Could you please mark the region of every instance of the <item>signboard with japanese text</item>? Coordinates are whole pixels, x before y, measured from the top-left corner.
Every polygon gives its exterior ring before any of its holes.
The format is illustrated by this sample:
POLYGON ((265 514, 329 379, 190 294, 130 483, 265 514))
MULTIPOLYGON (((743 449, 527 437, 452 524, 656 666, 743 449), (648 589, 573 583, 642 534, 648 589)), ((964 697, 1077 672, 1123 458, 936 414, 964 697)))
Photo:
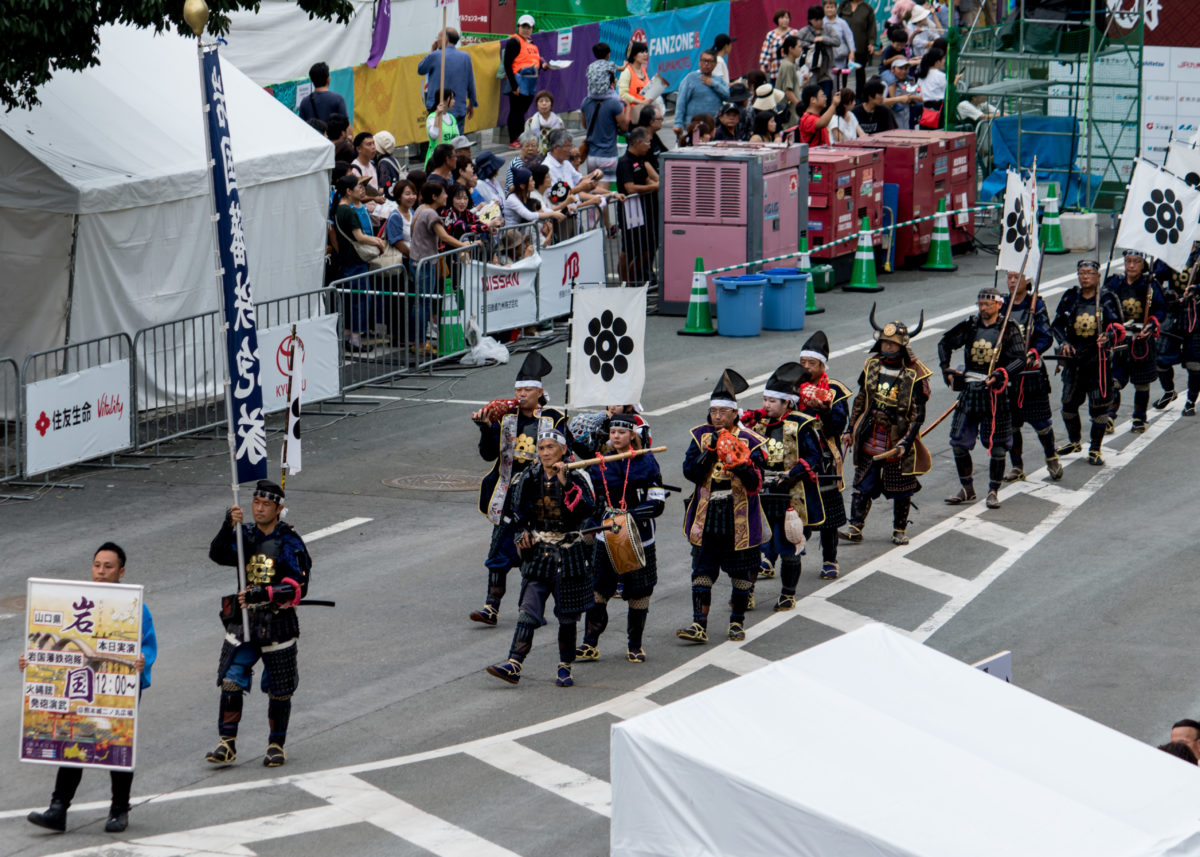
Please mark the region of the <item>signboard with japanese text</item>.
POLYGON ((72 373, 29 383, 25 387, 26 404, 25 411, 26 464, 25 473, 30 476, 132 447, 131 362, 127 359, 120 359, 72 373))
POLYGON ((217 48, 213 44, 202 49, 201 71, 212 173, 212 190, 225 324, 228 367, 233 400, 231 409, 236 439, 235 450, 237 481, 241 483, 267 478, 267 452, 265 418, 263 410, 255 311, 244 230, 244 222, 233 155, 226 101, 217 48))
POLYGON ((137 712, 140 678, 135 665, 141 652, 143 586, 32 578, 27 581, 26 634, 20 749, 19 760, 34 763, 132 770, 135 763, 137 712))
POLYGON ((543 247, 540 251, 542 262, 538 280, 538 318, 543 321, 570 315, 572 310, 571 287, 606 282, 605 261, 602 232, 597 229, 591 229, 573 238, 543 247))
POLYGON ((515 329, 536 323, 538 319, 537 304, 537 284, 542 258, 536 254, 511 265, 505 266, 487 264, 481 280, 482 296, 484 307, 482 326, 485 334, 515 329))
POLYGON ((259 347, 264 359, 261 364, 264 411, 271 414, 288 407, 289 359, 303 360, 301 402, 305 404, 315 403, 340 395, 340 345, 337 328, 338 316, 334 313, 296 322, 296 334, 300 347, 296 357, 292 358, 293 343, 291 323, 259 331, 259 347))

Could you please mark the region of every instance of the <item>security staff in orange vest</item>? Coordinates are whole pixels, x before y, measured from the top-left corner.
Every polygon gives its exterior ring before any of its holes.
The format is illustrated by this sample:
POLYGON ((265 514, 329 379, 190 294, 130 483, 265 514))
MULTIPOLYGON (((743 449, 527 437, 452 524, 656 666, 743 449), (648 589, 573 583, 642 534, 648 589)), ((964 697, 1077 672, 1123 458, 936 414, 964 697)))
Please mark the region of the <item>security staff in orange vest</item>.
POLYGON ((628 47, 627 62, 623 68, 618 81, 618 95, 627 106, 627 114, 631 123, 635 123, 646 101, 643 92, 649 82, 650 77, 647 70, 649 55, 648 44, 640 41, 632 41, 628 47))
POLYGON ((539 69, 547 67, 540 55, 538 48, 531 41, 535 20, 530 14, 522 14, 518 20, 517 33, 506 42, 503 59, 505 74, 510 89, 509 110, 507 124, 511 149, 519 148, 518 138, 523 130, 526 116, 533 102, 533 96, 537 89, 537 76, 539 69))

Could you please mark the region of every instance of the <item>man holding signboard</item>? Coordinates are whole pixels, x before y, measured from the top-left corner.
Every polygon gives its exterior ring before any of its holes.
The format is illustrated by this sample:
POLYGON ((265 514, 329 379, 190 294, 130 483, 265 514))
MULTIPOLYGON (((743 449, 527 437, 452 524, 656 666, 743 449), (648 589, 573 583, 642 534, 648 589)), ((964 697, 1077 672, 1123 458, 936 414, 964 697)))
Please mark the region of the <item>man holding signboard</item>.
POLYGON ((282 487, 268 480, 257 481, 252 504, 253 525, 243 523, 243 510, 233 505, 210 546, 209 559, 220 565, 237 567, 238 557, 235 527, 241 527, 246 559, 246 587, 236 594, 222 598, 221 613, 226 632, 218 669, 218 684, 221 689, 219 727, 220 743, 205 757, 210 764, 225 766, 236 761, 236 738, 243 707, 243 696, 251 689, 254 665, 262 659, 264 671, 260 687, 268 694, 269 744, 263 760, 264 767, 277 767, 286 763, 285 743, 291 708, 291 697, 298 685, 297 651, 299 631, 295 608, 307 590, 311 560, 303 541, 293 527, 281 520, 284 496, 282 487), (247 615, 249 628, 243 628, 243 615, 247 615))
MULTIPOLYGON (((83 767, 61 765, 58 769, 50 806, 45 812, 31 812, 26 818, 33 824, 59 832, 65 831, 67 811, 82 779, 83 767)), ((112 793, 112 802, 105 828, 106 832, 123 832, 127 826, 133 770, 112 768, 110 772, 112 793)), ((151 614, 143 601, 141 608, 141 625, 140 654, 128 664, 139 673, 139 694, 151 685, 151 671, 157 655, 157 641, 151 614)), ((94 556, 91 577, 93 583, 115 584, 120 582, 125 572, 126 553, 121 547, 111 542, 106 542, 99 547, 94 556)), ((19 656, 19 666, 24 673, 29 665, 26 654, 19 656)))

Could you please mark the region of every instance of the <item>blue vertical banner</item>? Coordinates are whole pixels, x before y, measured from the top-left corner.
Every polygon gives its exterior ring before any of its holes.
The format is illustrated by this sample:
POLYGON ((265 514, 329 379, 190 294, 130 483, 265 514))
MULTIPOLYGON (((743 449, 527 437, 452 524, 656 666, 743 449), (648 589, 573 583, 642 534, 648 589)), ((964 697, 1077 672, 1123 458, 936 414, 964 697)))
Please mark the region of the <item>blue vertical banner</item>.
POLYGON ((267 478, 267 444, 263 409, 255 312, 248 264, 242 212, 232 151, 226 99, 216 45, 203 48, 201 67, 211 164, 215 230, 221 274, 232 419, 234 423, 237 482, 242 483, 267 478))

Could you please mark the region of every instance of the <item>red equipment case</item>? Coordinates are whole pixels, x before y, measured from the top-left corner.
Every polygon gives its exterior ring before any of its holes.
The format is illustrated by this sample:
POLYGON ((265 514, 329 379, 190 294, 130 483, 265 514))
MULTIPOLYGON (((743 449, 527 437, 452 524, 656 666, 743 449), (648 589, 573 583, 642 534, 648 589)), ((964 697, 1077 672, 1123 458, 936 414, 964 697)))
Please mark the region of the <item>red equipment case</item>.
MULTIPOLYGON (((977 198, 976 136, 974 132, 956 131, 901 131, 897 130, 878 135, 886 138, 925 139, 934 138, 942 141, 946 146, 946 156, 948 160, 949 184, 949 198, 947 202, 947 210, 970 208, 975 206, 977 198)), ((951 242, 956 245, 970 242, 974 236, 974 213, 952 216, 949 220, 951 242)), ((941 175, 940 167, 935 164, 935 174, 941 175)))
MULTIPOLYGON (((859 149, 822 147, 809 149, 809 178, 808 220, 809 245, 814 258, 829 259, 854 254, 857 246, 854 241, 846 241, 828 249, 820 249, 824 245, 858 234, 863 216, 874 229, 881 224, 882 198, 882 150, 870 148, 859 149)), ((874 234, 875 243, 879 243, 880 235, 874 234)))

